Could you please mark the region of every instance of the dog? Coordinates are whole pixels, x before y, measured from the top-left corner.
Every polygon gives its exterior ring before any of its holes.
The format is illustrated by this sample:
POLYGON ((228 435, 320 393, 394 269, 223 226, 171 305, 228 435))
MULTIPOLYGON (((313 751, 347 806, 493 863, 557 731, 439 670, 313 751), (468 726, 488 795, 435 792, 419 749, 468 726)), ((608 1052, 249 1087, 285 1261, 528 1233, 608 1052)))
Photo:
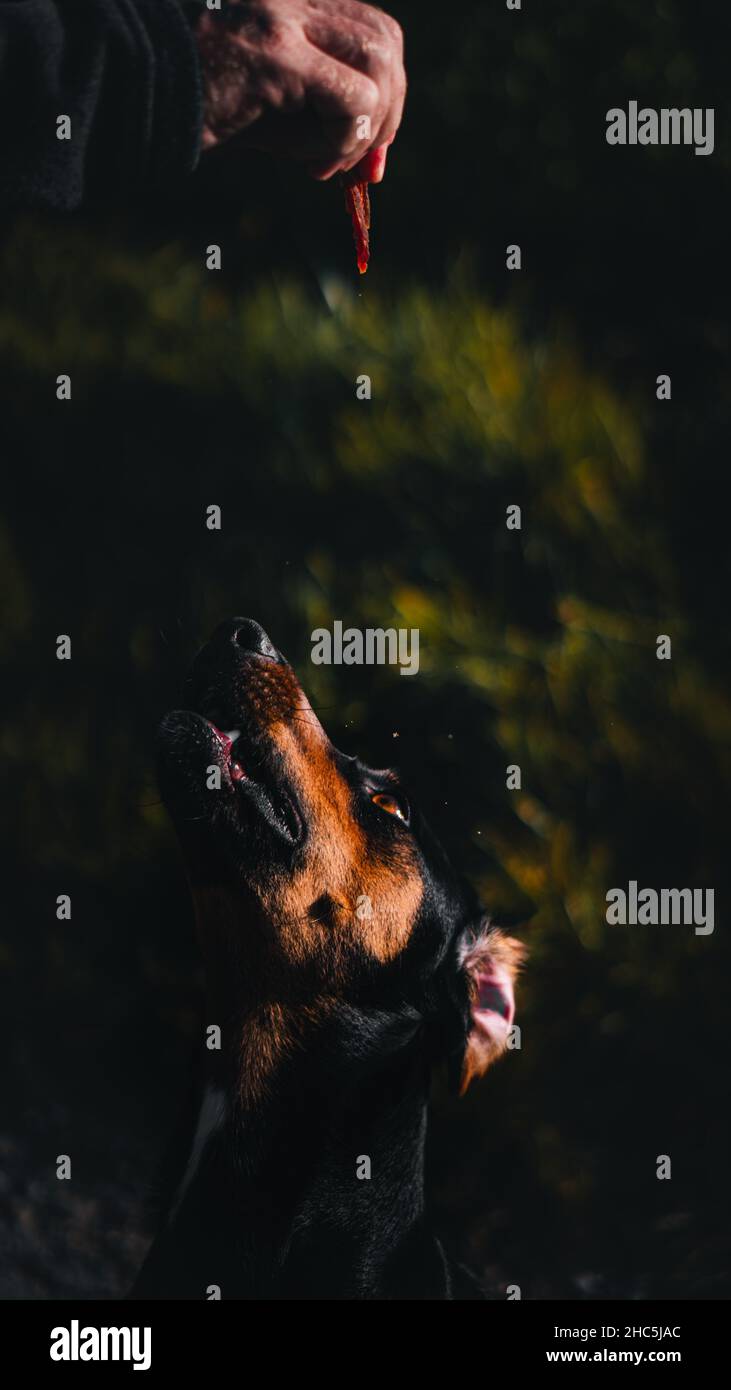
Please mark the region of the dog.
POLYGON ((443 1064, 452 1087, 460 1093, 505 1050, 514 1014, 514 979, 523 955, 521 946, 488 923, 392 771, 376 771, 333 747, 291 668, 256 621, 237 619, 222 624, 195 660, 186 688, 186 710, 168 714, 160 727, 160 786, 183 849, 207 978, 207 1013, 200 1089, 189 1134, 177 1147, 163 1222, 130 1296, 137 1298, 341 1299, 450 1299, 483 1297, 477 1281, 447 1257, 427 1220, 424 1187, 424 1148, 430 1075, 443 1064))

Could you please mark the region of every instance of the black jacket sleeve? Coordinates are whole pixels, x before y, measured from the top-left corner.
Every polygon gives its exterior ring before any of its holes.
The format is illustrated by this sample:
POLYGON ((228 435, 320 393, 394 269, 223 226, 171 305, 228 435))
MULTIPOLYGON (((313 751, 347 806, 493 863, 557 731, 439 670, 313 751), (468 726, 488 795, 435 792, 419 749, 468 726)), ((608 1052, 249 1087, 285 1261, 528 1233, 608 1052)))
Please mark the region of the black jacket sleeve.
POLYGON ((200 72, 192 31, 178 0, 0 0, 0 204, 4 209, 30 206, 72 210, 88 198, 126 195, 175 183, 194 169, 199 153, 202 110, 200 72), (70 139, 59 139, 59 116, 70 119, 70 139))

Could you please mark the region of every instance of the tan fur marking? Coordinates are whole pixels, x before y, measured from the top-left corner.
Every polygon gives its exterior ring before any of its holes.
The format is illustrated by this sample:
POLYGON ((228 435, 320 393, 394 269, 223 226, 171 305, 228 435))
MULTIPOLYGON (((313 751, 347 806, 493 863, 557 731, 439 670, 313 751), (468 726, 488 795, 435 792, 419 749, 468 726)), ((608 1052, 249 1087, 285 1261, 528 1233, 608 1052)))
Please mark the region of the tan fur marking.
POLYGON ((293 872, 264 874, 241 891, 217 886, 193 887, 198 932, 206 959, 213 1006, 236 1030, 241 1100, 252 1105, 264 1095, 280 1062, 324 1019, 347 984, 355 957, 354 946, 381 962, 390 961, 404 949, 416 920, 424 891, 417 856, 408 839, 395 840, 386 860, 373 852, 351 806, 351 790, 337 768, 329 740, 290 669, 259 662, 249 673, 241 697, 247 719, 263 728, 277 751, 285 776, 299 802, 308 827, 305 863, 293 872), (301 1000, 301 979, 312 979, 312 997, 301 1000), (310 909, 321 899, 327 900, 326 921, 310 909), (372 915, 358 912, 358 904, 368 897, 372 915))

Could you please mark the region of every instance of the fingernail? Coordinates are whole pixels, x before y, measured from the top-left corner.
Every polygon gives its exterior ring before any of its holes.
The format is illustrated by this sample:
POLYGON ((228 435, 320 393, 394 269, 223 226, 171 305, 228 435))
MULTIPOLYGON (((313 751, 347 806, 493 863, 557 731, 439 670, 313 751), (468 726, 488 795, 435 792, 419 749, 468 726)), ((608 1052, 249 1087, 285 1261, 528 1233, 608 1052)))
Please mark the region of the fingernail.
POLYGON ((356 180, 372 183, 377 183, 382 180, 385 169, 388 150, 387 145, 383 145, 368 152, 359 162, 351 172, 356 180))
POLYGON ((384 145, 372 152, 372 160, 371 171, 369 175, 369 182, 376 183, 382 181, 385 171, 388 153, 388 146, 384 145))

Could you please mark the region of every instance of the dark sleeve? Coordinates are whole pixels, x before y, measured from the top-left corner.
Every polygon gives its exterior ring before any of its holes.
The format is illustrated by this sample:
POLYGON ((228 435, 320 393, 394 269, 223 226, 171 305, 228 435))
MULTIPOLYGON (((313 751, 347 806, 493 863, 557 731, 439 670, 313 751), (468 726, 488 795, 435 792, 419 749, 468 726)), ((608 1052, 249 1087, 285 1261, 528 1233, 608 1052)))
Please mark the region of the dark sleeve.
POLYGON ((30 206, 69 210, 96 196, 121 198, 148 188, 156 191, 185 177, 195 166, 199 154, 202 108, 199 64, 190 24, 178 0, 0 0, 0 204, 4 209, 30 206), (58 117, 70 117, 71 139, 58 139, 58 117))

